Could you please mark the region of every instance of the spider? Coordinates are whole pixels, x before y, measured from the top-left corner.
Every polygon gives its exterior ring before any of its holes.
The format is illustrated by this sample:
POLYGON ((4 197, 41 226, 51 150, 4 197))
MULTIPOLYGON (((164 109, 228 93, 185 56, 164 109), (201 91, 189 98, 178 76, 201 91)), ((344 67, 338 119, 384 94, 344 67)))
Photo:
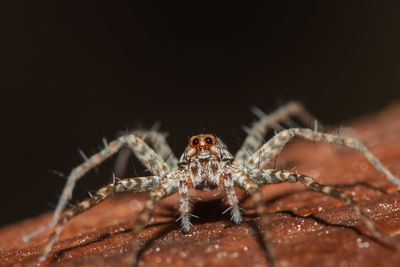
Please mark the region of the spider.
MULTIPOLYGON (((394 184, 400 184, 400 180, 393 175, 360 141, 354 138, 320 132, 316 129, 306 128, 296 128, 282 129, 268 141, 264 143, 263 139, 269 129, 277 126, 279 122, 286 122, 290 116, 297 116, 305 123, 316 120, 298 102, 290 102, 268 115, 257 109, 252 110, 260 119, 250 128, 245 128, 248 134, 242 146, 234 157, 228 150, 222 140, 212 134, 201 134, 191 137, 187 146, 180 158, 176 158, 166 141, 166 136, 156 131, 138 131, 124 135, 109 143, 104 142, 104 148, 71 171, 50 223, 46 226, 24 237, 25 242, 50 228, 54 228, 40 258, 40 262, 46 259, 63 228, 66 223, 74 217, 98 204, 116 192, 132 191, 137 192, 150 192, 149 197, 137 218, 132 230, 132 235, 136 236, 148 223, 153 213, 156 203, 170 195, 178 192, 180 200, 179 207, 181 228, 184 233, 189 232, 191 227, 190 219, 197 216, 190 215, 189 188, 205 191, 215 189, 225 191, 226 196, 232 221, 239 225, 242 221, 238 199, 235 192, 235 186, 240 188, 253 197, 255 210, 259 217, 263 228, 265 246, 271 265, 274 265, 273 254, 273 249, 267 242, 271 237, 268 230, 269 220, 259 186, 287 182, 294 183, 298 182, 315 191, 334 197, 352 206, 357 215, 361 218, 372 233, 378 237, 382 237, 381 233, 350 195, 334 188, 317 182, 311 177, 291 171, 265 168, 277 155, 292 138, 298 137, 313 141, 340 145, 358 150, 381 172, 394 184), (152 172, 152 176, 116 179, 110 184, 98 190, 96 194, 81 202, 72 209, 62 212, 71 196, 76 181, 89 171, 123 148, 128 146, 138 159, 152 172)), ((120 155, 117 161, 117 166, 123 166, 127 158, 127 153, 120 155)))

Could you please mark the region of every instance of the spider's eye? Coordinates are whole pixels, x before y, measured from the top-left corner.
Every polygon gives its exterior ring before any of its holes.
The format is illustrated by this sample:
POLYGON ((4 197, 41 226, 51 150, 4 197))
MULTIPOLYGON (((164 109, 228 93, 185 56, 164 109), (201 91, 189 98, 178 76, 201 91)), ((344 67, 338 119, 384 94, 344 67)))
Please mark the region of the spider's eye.
POLYGON ((210 145, 214 144, 213 143, 213 139, 211 137, 207 137, 206 139, 206 143, 210 145))
POLYGON ((192 146, 197 146, 199 144, 199 140, 200 139, 196 138, 192 140, 192 146))

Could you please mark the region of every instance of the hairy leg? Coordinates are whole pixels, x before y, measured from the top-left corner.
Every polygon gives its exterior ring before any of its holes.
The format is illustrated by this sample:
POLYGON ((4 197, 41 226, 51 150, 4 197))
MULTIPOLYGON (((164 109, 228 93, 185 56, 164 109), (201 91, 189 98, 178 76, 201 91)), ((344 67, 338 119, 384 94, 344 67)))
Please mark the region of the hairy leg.
MULTIPOLYGON (((140 138, 148 145, 153 148, 158 155, 163 159, 164 159, 171 171, 177 168, 178 159, 177 158, 168 144, 166 138, 166 133, 159 132, 155 130, 151 130, 145 131, 141 130, 137 130, 131 133, 140 138)), ((123 147, 118 155, 115 166, 115 171, 117 176, 125 173, 126 166, 129 158, 132 152, 128 147, 123 147)))
POLYGON ((261 146, 264 141, 264 138, 268 130, 273 127, 279 123, 289 119, 289 117, 293 116, 297 116, 305 125, 309 127, 313 127, 315 119, 301 104, 297 102, 292 101, 282 106, 274 112, 268 115, 265 114, 261 111, 253 107, 253 112, 260 118, 257 122, 253 124, 251 128, 245 128, 245 130, 248 134, 241 147, 238 151, 235 156, 235 161, 241 164, 245 164, 249 157, 261 146))
POLYGON ((235 224, 239 224, 242 222, 242 218, 240 213, 239 202, 237 198, 236 193, 234 188, 234 184, 231 176, 229 175, 230 176, 225 176, 224 180, 224 184, 228 203, 229 204, 229 208, 228 209, 224 211, 224 213, 230 210, 231 214, 231 219, 235 224))
POLYGON ((134 135, 125 135, 109 143, 100 151, 89 158, 83 163, 73 169, 67 178, 67 182, 59 199, 51 221, 47 226, 39 229, 23 238, 26 243, 28 241, 33 237, 55 226, 65 206, 72 195, 72 192, 76 182, 79 179, 89 171, 99 165, 118 151, 123 145, 128 145, 141 162, 148 168, 152 170, 154 175, 163 176, 170 170, 161 157, 156 154, 144 141, 134 135))
POLYGON ((132 261, 130 265, 135 267, 137 258, 137 253, 139 249, 136 238, 140 231, 142 231, 149 221, 154 212, 155 204, 161 200, 174 193, 178 190, 179 183, 179 179, 170 178, 166 180, 150 193, 150 198, 146 201, 143 209, 138 216, 133 226, 132 233, 133 238, 131 239, 130 243, 133 248, 133 257, 132 261))
POLYGON ((177 219, 181 221, 181 227, 182 231, 186 233, 189 232, 191 226, 190 219, 190 213, 189 215, 190 207, 188 191, 187 179, 185 176, 179 183, 179 190, 178 188, 179 194, 180 204, 179 208, 180 212, 180 217, 177 219))
POLYGON ((251 156, 247 163, 247 168, 252 169, 261 168, 271 162, 271 161, 283 148, 291 139, 297 136, 308 140, 340 145, 347 147, 356 149, 362 153, 370 162, 377 169, 385 175, 392 183, 397 185, 400 184, 400 180, 396 177, 385 167, 382 164, 358 139, 331 134, 313 131, 313 130, 305 128, 293 128, 291 129, 287 129, 280 132, 263 145, 260 149, 251 156))
POLYGON ((150 176, 148 177, 144 177, 128 178, 120 180, 116 182, 103 187, 97 191, 95 195, 81 202, 70 210, 64 212, 58 221, 53 232, 50 236, 49 240, 45 247, 43 252, 39 259, 41 261, 45 260, 50 252, 53 246, 65 225, 69 220, 97 205, 110 196, 114 192, 134 191, 135 192, 148 192, 152 190, 158 186, 164 180, 157 176, 150 176))
POLYGON ((239 175, 235 175, 233 178, 234 184, 245 190, 248 194, 252 196, 254 202, 254 206, 257 213, 260 218, 263 233, 264 240, 264 244, 268 258, 267 256, 268 261, 271 266, 275 266, 275 256, 273 246, 269 243, 274 239, 270 230, 270 220, 269 216, 266 211, 266 207, 264 202, 262 196, 259 185, 254 181, 251 178, 248 174, 244 173, 240 173, 239 175))
POLYGON ((313 178, 300 174, 284 170, 266 169, 267 170, 254 169, 249 171, 250 177, 260 185, 267 184, 274 184, 286 182, 292 182, 290 183, 300 182, 309 188, 317 192, 331 196, 344 202, 347 204, 351 205, 357 214, 363 221, 370 231, 377 237, 386 239, 364 212, 363 213, 360 207, 353 199, 349 194, 340 191, 331 186, 326 185, 316 182, 313 178))

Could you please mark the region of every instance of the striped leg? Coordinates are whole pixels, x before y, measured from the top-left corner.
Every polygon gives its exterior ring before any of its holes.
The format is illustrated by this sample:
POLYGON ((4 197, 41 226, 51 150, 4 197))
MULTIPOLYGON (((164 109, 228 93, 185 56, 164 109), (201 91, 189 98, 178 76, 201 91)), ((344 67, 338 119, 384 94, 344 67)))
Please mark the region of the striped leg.
POLYGON ((344 202, 347 204, 351 205, 357 214, 363 221, 371 232, 378 238, 384 238, 381 232, 377 229, 372 221, 368 217, 365 213, 363 213, 359 205, 355 202, 351 196, 334 188, 334 187, 326 185, 316 182, 313 178, 300 174, 295 173, 288 171, 282 170, 268 169, 266 170, 254 169, 249 172, 250 177, 260 185, 265 184, 273 184, 287 182, 300 182, 309 188, 315 191, 331 196, 344 202))
POLYGON ((179 183, 179 179, 171 178, 166 180, 150 193, 150 198, 146 201, 143 209, 138 216, 133 226, 132 233, 133 238, 131 239, 130 243, 133 248, 133 259, 129 266, 136 266, 137 254, 139 250, 139 246, 138 246, 136 237, 139 233, 147 224, 154 212, 155 204, 161 200, 174 193, 178 190, 179 183))
POLYGON ((134 191, 135 192, 147 192, 153 189, 159 185, 162 181, 161 177, 155 176, 150 176, 148 177, 144 177, 130 178, 124 179, 108 185, 98 190, 96 194, 92 197, 81 202, 73 208, 63 213, 63 214, 58 221, 54 231, 50 236, 49 240, 44 249, 43 253, 38 260, 42 261, 45 260, 50 252, 55 242, 62 231, 66 222, 78 215, 97 205, 110 196, 114 192, 134 191))
MULTIPOLYGON (((158 155, 163 159, 164 159, 170 170, 173 170, 177 168, 178 159, 177 158, 168 144, 166 138, 166 134, 155 130, 142 131, 138 130, 133 132, 134 135, 140 138, 148 145, 153 148, 158 155)), ((131 150, 127 148, 122 148, 117 158, 115 166, 115 171, 117 176, 122 176, 125 172, 126 166, 129 158, 131 154, 131 150)))
POLYGON ((181 221, 181 228, 184 233, 190 232, 189 231, 192 224, 190 222, 190 216, 189 212, 190 206, 189 200, 188 189, 187 181, 185 178, 180 181, 179 186, 180 209, 180 215, 178 219, 179 220, 181 221))
POLYGON ((227 200, 228 200, 229 208, 224 211, 223 213, 225 213, 230 210, 231 212, 231 219, 235 224, 239 224, 242 222, 242 218, 240 213, 240 209, 238 204, 239 202, 237 198, 236 193, 234 188, 234 184, 232 179, 231 176, 224 178, 224 184, 226 192, 227 200))
POLYGON ((79 179, 89 171, 99 165, 118 151, 123 145, 128 145, 141 162, 148 168, 152 170, 154 175, 163 176, 170 170, 161 157, 156 154, 152 149, 139 138, 134 135, 125 135, 109 143, 100 151, 86 160, 86 161, 72 170, 67 178, 67 182, 59 199, 51 221, 47 226, 43 227, 28 235, 24 236, 23 240, 25 242, 29 241, 32 237, 36 236, 49 229, 55 226, 68 200, 71 198, 73 189, 77 180, 79 179))
POLYGON ((293 137, 297 136, 308 140, 340 145, 347 147, 356 149, 362 153, 370 162, 377 169, 381 172, 394 184, 400 184, 400 180, 396 177, 385 167, 382 164, 358 139, 331 134, 313 131, 313 130, 305 128, 292 128, 280 132, 263 145, 260 149, 251 156, 247 163, 247 168, 252 169, 261 168, 270 162, 283 148, 293 137))
POLYGON ((245 128, 245 130, 248 134, 241 147, 238 151, 235 156, 235 161, 241 164, 245 164, 249 157, 261 146, 263 142, 268 129, 272 128, 281 122, 285 122, 287 120, 292 116, 296 116, 307 126, 311 128, 315 120, 315 119, 301 104, 297 102, 291 101, 281 107, 271 114, 265 114, 260 110, 253 108, 253 112, 260 118, 251 128, 245 128))
POLYGON ((166 197, 174 193, 178 190, 179 181, 173 178, 169 178, 163 182, 156 188, 150 193, 150 197, 145 203, 144 208, 139 215, 133 227, 133 234, 134 236, 140 232, 144 228, 148 222, 154 211, 155 204, 166 197))
POLYGON ((268 257, 268 261, 271 266, 275 266, 275 260, 273 246, 268 243, 272 240, 272 234, 270 231, 270 219, 268 213, 267 215, 265 204, 263 200, 259 185, 251 179, 251 177, 244 173, 239 174, 241 175, 234 176, 234 184, 245 190, 248 194, 252 196, 254 203, 255 209, 261 221, 262 228, 264 239, 264 244, 268 257))

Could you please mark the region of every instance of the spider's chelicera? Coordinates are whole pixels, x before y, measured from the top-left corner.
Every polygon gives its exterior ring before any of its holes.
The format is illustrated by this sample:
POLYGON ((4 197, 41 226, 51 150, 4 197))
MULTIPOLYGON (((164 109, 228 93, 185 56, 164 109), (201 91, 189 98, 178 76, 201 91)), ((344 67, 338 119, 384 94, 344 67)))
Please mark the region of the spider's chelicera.
MULTIPOLYGON (((156 131, 138 131, 120 137, 110 143, 106 143, 103 149, 72 170, 68 177, 67 183, 59 200, 51 222, 45 227, 40 229, 25 237, 26 241, 50 228, 55 227, 40 259, 46 259, 66 222, 81 213, 98 204, 115 192, 133 191, 138 192, 149 192, 150 195, 136 221, 132 232, 134 236, 145 227, 152 215, 157 202, 170 195, 178 192, 180 200, 179 207, 181 227, 183 232, 187 232, 191 229, 190 216, 189 190, 192 187, 198 190, 207 190, 222 188, 225 192, 233 222, 239 225, 242 221, 238 201, 234 188, 236 186, 243 189, 252 196, 256 212, 259 216, 263 229, 265 246, 268 254, 273 258, 273 251, 268 242, 270 235, 268 224, 269 220, 262 197, 260 189, 261 185, 274 184, 286 182, 299 182, 313 190, 336 198, 352 206, 356 213, 377 237, 382 237, 381 233, 350 195, 338 190, 333 187, 316 182, 313 178, 287 170, 267 169, 266 167, 293 137, 298 137, 317 142, 322 142, 344 146, 358 150, 380 171, 394 184, 399 184, 400 180, 393 175, 361 142, 354 138, 325 133, 307 128, 291 128, 283 130, 278 133, 267 142, 263 143, 267 130, 295 115, 308 124, 315 119, 300 105, 295 102, 290 102, 268 116, 258 110, 253 110, 260 118, 259 122, 254 123, 251 129, 246 129, 248 135, 239 151, 233 156, 222 141, 212 134, 202 134, 194 136, 190 139, 188 145, 179 160, 175 156, 166 141, 166 136, 156 131), (126 147, 130 148, 137 158, 152 172, 152 176, 117 179, 112 183, 98 190, 96 194, 67 211, 63 211, 77 180, 90 170, 120 150, 126 147)), ((123 166, 127 159, 127 153, 120 153, 117 162, 117 166, 123 166)))

